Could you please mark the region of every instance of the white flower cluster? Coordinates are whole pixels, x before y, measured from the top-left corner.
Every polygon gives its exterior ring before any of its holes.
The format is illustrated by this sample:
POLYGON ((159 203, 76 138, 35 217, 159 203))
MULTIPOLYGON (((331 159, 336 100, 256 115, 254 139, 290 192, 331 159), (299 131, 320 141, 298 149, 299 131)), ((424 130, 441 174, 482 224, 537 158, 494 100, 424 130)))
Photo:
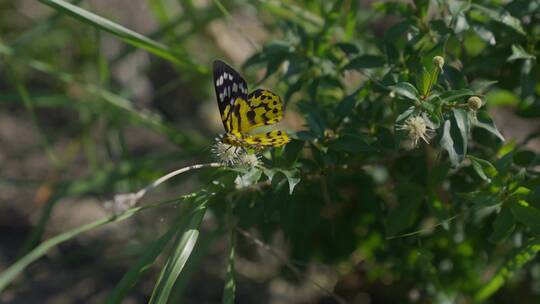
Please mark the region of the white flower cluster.
POLYGON ((259 165, 260 160, 258 155, 254 153, 250 153, 243 148, 242 147, 234 146, 224 143, 218 139, 212 147, 212 152, 217 161, 230 166, 253 167, 259 165))
POLYGON ((414 116, 407 119, 404 124, 396 126, 398 130, 402 130, 407 132, 408 137, 412 142, 414 146, 417 146, 421 138, 424 142, 429 143, 430 135, 429 133, 434 131, 428 127, 423 117, 419 116, 414 116))

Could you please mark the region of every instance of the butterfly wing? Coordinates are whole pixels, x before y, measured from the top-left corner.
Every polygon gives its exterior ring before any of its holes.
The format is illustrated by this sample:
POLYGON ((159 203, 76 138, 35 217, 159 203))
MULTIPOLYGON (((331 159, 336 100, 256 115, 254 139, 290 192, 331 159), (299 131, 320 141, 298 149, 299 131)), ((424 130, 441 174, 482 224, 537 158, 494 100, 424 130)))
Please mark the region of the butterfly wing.
POLYGON ((283 115, 283 105, 280 97, 268 90, 258 89, 248 95, 247 86, 246 82, 237 71, 222 61, 216 60, 213 65, 215 90, 218 102, 221 118, 226 131, 224 139, 229 144, 249 147, 257 149, 263 149, 267 147, 278 147, 288 143, 290 139, 286 133, 282 131, 273 131, 251 135, 245 133, 259 126, 275 124, 281 120, 283 115))
POLYGON ((240 124, 237 122, 233 124, 234 117, 238 117, 240 114, 241 107, 247 107, 248 90, 247 83, 238 72, 224 62, 216 59, 213 64, 214 85, 221 118, 224 126, 227 133, 233 131, 240 131, 240 124))
POLYGON ((256 149, 263 149, 269 147, 279 147, 287 144, 290 140, 289 136, 283 131, 279 130, 276 130, 268 132, 251 135, 244 135, 242 139, 245 143, 252 147, 256 149))
POLYGON ((244 132, 249 131, 259 126, 275 124, 281 120, 283 116, 282 102, 280 97, 269 90, 257 89, 248 95, 248 102, 249 107, 245 113, 247 120, 241 127, 244 132))

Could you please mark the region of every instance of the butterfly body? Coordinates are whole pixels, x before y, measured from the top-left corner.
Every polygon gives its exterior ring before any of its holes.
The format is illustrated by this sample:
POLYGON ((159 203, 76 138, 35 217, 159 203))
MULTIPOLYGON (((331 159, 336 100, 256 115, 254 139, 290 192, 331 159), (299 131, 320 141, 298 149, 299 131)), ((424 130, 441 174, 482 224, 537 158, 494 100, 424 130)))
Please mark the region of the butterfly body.
POLYGON ((281 98, 277 95, 268 90, 258 89, 248 94, 248 88, 246 83, 239 73, 222 61, 214 61, 214 82, 217 99, 221 117, 226 133, 221 137, 222 142, 230 145, 259 150, 269 147, 278 147, 284 145, 290 141, 288 135, 283 131, 272 131, 264 133, 251 134, 251 131, 255 128, 266 125, 272 125, 280 121, 283 115, 283 109, 281 98))

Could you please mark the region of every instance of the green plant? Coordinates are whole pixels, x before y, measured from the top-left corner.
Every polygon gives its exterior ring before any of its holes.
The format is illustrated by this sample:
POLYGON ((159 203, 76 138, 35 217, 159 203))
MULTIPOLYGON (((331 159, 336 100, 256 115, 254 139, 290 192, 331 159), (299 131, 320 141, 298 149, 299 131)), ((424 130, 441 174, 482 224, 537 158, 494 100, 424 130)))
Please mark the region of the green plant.
MULTIPOLYGON (((243 64, 248 76, 265 69, 262 80, 283 96, 288 111, 299 113, 305 125, 299 130, 291 130, 293 140, 282 149, 269 150, 247 161, 223 159, 223 149, 217 146, 218 162, 183 169, 177 173, 203 168, 213 168, 209 175, 200 175, 200 188, 181 203, 177 221, 141 255, 110 294, 109 303, 120 303, 161 253, 167 258, 148 301, 163 304, 179 297, 189 277, 189 268, 204 251, 196 246, 205 213, 212 212, 219 223, 216 233, 227 237, 229 245, 223 303, 235 303, 235 257, 243 254, 241 245, 247 241, 275 253, 286 269, 279 273, 291 283, 306 281, 337 302, 349 302, 360 289, 370 294, 374 301, 407 302, 468 302, 500 301, 526 291, 525 301, 538 299, 538 260, 540 225, 540 156, 527 145, 540 134, 534 129, 524 141, 506 140, 495 125, 488 109, 510 104, 521 117, 538 118, 540 111, 537 58, 540 54, 540 2, 516 0, 500 5, 499 1, 452 1, 374 2, 371 9, 363 10, 356 1, 215 1, 209 10, 195 12, 192 1, 180 1, 185 12, 212 17, 224 12, 230 23, 236 22, 229 11, 253 8, 273 37, 243 64), (337 286, 324 286, 303 275, 311 262, 333 266, 338 278, 337 286), (285 258, 267 244, 278 231, 284 234, 290 254, 285 258), (346 277, 359 277, 360 284, 339 288, 346 277), (258 231, 260 240, 247 231, 258 231)), ((35 107, 73 107, 86 121, 80 145, 88 139, 88 131, 102 113, 110 134, 121 134, 122 124, 134 124, 157 132, 185 149, 175 155, 138 162, 121 152, 117 153, 125 162, 98 169, 92 177, 61 184, 48 204, 52 210, 56 198, 91 192, 129 192, 162 175, 162 170, 146 171, 181 157, 193 156, 211 144, 209 140, 191 131, 179 131, 157 118, 133 107, 127 98, 104 83, 86 83, 52 63, 46 63, 36 54, 24 54, 16 44, 1 41, 0 52, 13 72, 12 82, 29 112, 35 107), (25 89, 24 78, 30 70, 48 74, 64 85, 75 85, 85 92, 81 99, 98 99, 102 103, 68 105, 61 92, 56 104, 25 89), (108 182, 140 175, 126 187, 118 185, 108 188, 108 182)), ((179 70, 209 82, 208 67, 181 44, 170 48, 62 0, 40 1, 93 27, 99 35, 103 30, 134 46, 167 60, 179 70)), ((136 193, 115 197, 118 214, 63 234, 37 245, 48 217, 46 211, 22 258, 0 275, 0 291, 5 289, 27 266, 55 246, 87 230, 124 219, 144 209, 163 205, 136 206, 144 194, 175 173, 136 193)), ((199 28, 216 16, 200 21, 188 21, 199 28)), ((108 69, 101 67, 103 81, 108 69)), ((44 135, 43 146, 51 145, 44 135)), ((159 0, 155 10, 160 16, 159 0)), ((66 159, 53 154, 51 158, 66 159)))

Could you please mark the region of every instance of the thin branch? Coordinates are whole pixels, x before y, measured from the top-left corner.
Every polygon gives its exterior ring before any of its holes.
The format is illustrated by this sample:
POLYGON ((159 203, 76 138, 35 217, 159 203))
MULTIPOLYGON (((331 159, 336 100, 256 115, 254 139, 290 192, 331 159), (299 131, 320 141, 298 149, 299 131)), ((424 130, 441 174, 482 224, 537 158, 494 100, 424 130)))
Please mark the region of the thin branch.
POLYGON ((422 229, 412 232, 404 234, 391 236, 385 238, 388 240, 406 237, 412 236, 426 232, 430 232, 434 229, 442 225, 449 223, 458 217, 460 215, 456 215, 447 219, 432 226, 422 229))
POLYGON ((181 174, 194 170, 205 168, 216 168, 223 167, 224 164, 216 162, 211 163, 193 165, 179 169, 166 174, 162 176, 150 184, 136 192, 116 194, 112 200, 105 202, 105 207, 113 209, 119 211, 135 206, 147 193, 156 188, 161 184, 174 177, 181 174))
POLYGON ((247 239, 251 241, 256 245, 260 247, 269 252, 279 260, 296 275, 298 279, 303 278, 305 279, 321 290, 337 302, 341 304, 345 304, 347 303, 343 298, 329 290, 315 281, 305 274, 303 273, 295 266, 285 257, 279 252, 270 246, 243 229, 238 227, 235 229, 247 239))

